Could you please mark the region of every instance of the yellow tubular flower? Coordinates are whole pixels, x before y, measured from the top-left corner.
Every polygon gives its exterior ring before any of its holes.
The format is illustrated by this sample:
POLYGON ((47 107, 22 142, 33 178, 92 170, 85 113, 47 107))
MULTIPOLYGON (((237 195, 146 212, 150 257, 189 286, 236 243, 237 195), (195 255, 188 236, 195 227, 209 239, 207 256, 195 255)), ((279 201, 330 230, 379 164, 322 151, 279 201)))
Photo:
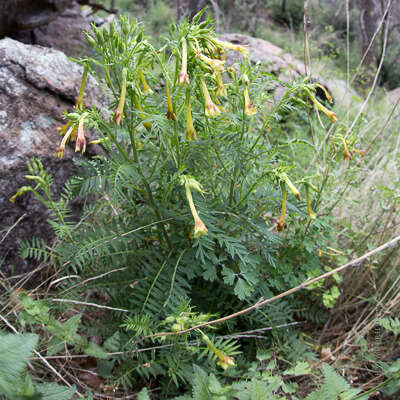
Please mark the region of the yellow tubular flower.
POLYGON ((343 156, 345 160, 351 160, 352 158, 351 152, 349 150, 347 146, 346 140, 341 136, 340 135, 340 139, 342 142, 344 147, 343 152, 343 156))
POLYGON ((195 207, 192 196, 190 188, 190 185, 188 181, 185 182, 185 187, 186 195, 192 215, 194 219, 195 226, 194 227, 193 238, 197 239, 198 238, 202 235, 207 235, 208 231, 205 225, 201 219, 200 218, 195 207))
POLYGON ((224 68, 225 61, 222 60, 212 59, 198 51, 196 54, 196 58, 198 58, 207 64, 216 72, 221 72, 225 69, 224 68))
POLYGON ((202 91, 205 101, 205 113, 207 117, 214 117, 219 115, 220 111, 211 98, 206 85, 203 79, 204 78, 200 78, 202 91))
POLYGON ((235 363, 233 358, 228 356, 224 353, 220 351, 217 348, 217 352, 219 353, 215 353, 217 356, 219 360, 217 363, 221 368, 225 370, 230 366, 235 366, 235 363))
POLYGON ((198 238, 202 235, 207 235, 208 233, 207 227, 205 225, 203 221, 199 218, 198 217, 195 221, 195 225, 193 234, 193 238, 197 239, 198 238))
POLYGON ((228 356, 220 350, 215 347, 215 346, 208 337, 207 335, 203 334, 202 335, 202 339, 206 344, 209 349, 217 356, 218 360, 217 365, 219 365, 222 369, 226 370, 229 366, 234 366, 235 364, 234 360, 233 358, 228 356))
POLYGON ((286 184, 289 188, 295 197, 299 200, 301 200, 300 193, 298 190, 290 180, 286 173, 282 173, 284 174, 281 174, 281 178, 286 184))
POLYGON ((75 127, 76 130, 76 128, 75 126, 71 126, 66 133, 63 138, 59 146, 54 154, 56 156, 60 159, 63 157, 65 150, 65 146, 71 135, 75 127))
POLYGON ((240 52, 244 57, 246 60, 248 57, 248 46, 246 45, 236 45, 232 43, 224 41, 219 40, 217 39, 213 39, 213 42, 219 46, 220 47, 222 47, 226 48, 240 52))
POLYGON ((60 127, 57 128, 57 129, 59 132, 61 136, 63 136, 71 125, 72 121, 70 119, 68 122, 60 127))
POLYGON ((222 73, 220 72, 216 72, 216 76, 217 88, 216 95, 219 97, 226 97, 227 95, 227 91, 222 78, 222 73))
POLYGON ((306 193, 307 211, 308 216, 312 219, 316 219, 317 215, 312 209, 311 204, 309 192, 309 186, 307 183, 305 187, 306 193))
POLYGON ((281 181, 280 186, 281 186, 282 196, 282 202, 280 219, 278 223, 277 224, 276 228, 278 231, 282 231, 285 229, 285 225, 286 205, 286 200, 287 194, 286 190, 285 183, 281 181))
POLYGON ((343 153, 344 159, 348 160, 348 161, 352 159, 352 157, 351 153, 348 148, 346 143, 344 143, 344 148, 343 153))
POLYGON ((167 119, 176 121, 177 119, 177 118, 173 110, 173 106, 172 101, 170 95, 168 79, 168 77, 166 77, 166 91, 168 107, 167 113, 166 115, 167 119))
POLYGON ((309 93, 309 96, 310 98, 317 107, 317 108, 328 116, 333 123, 336 123, 338 120, 337 115, 333 112, 329 110, 318 101, 314 96, 309 93))
POLYGON ((79 121, 78 132, 78 134, 76 142, 75 152, 80 151, 82 152, 82 154, 85 152, 86 148, 86 142, 85 135, 83 127, 84 127, 84 121, 87 115, 88 114, 83 114, 79 121))
POLYGON ((320 84, 315 85, 320 88, 324 93, 327 99, 330 103, 333 103, 333 101, 332 97, 325 87, 320 84))
POLYGON ((122 123, 123 117, 123 113, 125 102, 126 95, 127 77, 127 69, 123 67, 122 74, 122 81, 120 98, 117 109, 116 110, 114 116, 114 121, 117 125, 121 125, 122 123))
POLYGON ((249 116, 251 116, 257 113, 258 112, 256 108, 252 106, 254 105, 253 104, 250 100, 248 92, 248 88, 246 87, 244 90, 245 111, 245 114, 249 116))
POLYGON ((186 131, 186 138, 188 141, 191 140, 196 140, 197 134, 193 124, 192 116, 191 105, 189 101, 186 105, 186 116, 187 120, 186 131))
POLYGON ((153 91, 147 83, 144 75, 142 70, 140 68, 138 71, 138 76, 141 82, 143 87, 143 91, 145 94, 149 94, 149 95, 153 94, 153 91))
POLYGON ((184 84, 189 85, 189 77, 187 73, 187 43, 185 38, 182 38, 182 63, 181 70, 178 76, 178 84, 181 86, 186 85, 184 84))
POLYGON ((29 186, 24 186, 19 189, 18 190, 9 200, 12 203, 14 203, 17 197, 18 197, 29 191, 30 191, 33 189, 29 186))

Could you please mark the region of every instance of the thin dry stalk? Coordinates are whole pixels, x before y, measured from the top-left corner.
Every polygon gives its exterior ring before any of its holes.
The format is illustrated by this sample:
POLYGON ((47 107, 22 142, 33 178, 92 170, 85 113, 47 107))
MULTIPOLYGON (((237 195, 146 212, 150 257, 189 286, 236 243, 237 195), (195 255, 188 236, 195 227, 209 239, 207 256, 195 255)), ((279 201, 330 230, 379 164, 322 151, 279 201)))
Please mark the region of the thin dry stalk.
POLYGON ((25 213, 10 227, 2 238, 1 237, 0 244, 1 244, 15 227, 21 222, 24 217, 25 219, 26 213, 25 213))
POLYGON ((175 332, 163 332, 143 337, 134 343, 134 346, 147 339, 158 337, 166 336, 181 335, 208 326, 227 321, 252 311, 289 295, 297 292, 319 281, 327 278, 335 274, 352 266, 360 264, 361 262, 378 253, 394 245, 400 241, 400 236, 397 236, 383 245, 373 250, 354 260, 315 278, 310 280, 307 280, 301 284, 278 295, 265 300, 261 299, 253 305, 245 309, 221 318, 203 323, 181 331, 175 332))

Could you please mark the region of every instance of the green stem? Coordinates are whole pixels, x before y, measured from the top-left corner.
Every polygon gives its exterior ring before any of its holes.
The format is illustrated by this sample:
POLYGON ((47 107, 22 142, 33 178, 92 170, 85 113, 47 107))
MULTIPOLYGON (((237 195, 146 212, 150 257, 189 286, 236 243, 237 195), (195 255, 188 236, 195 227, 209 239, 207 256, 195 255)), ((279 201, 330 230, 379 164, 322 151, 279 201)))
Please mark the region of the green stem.
POLYGON ((270 114, 264 123, 261 129, 260 128, 260 132, 252 146, 250 148, 249 153, 253 153, 252 152, 258 143, 260 139, 264 134, 265 130, 268 126, 270 124, 271 118, 282 106, 285 102, 288 96, 293 92, 299 88, 297 86, 295 87, 287 90, 278 104, 270 114))
POLYGON ((163 150, 164 145, 165 144, 161 143, 156 159, 156 160, 150 174, 149 179, 152 177, 155 172, 157 166, 162 152, 163 150))
POLYGON ((128 129, 131 145, 133 151, 133 155, 135 163, 138 163, 139 160, 138 155, 136 143, 135 130, 130 124, 128 128, 128 129))
POLYGON ((384 387, 393 380, 396 379, 400 379, 400 371, 398 371, 395 375, 389 378, 385 381, 377 386, 374 387, 367 391, 360 394, 355 397, 354 397, 350 400, 355 400, 363 398, 371 394, 384 387))
MULTIPOLYGON (((138 172, 145 187, 148 199, 153 210, 157 218, 161 221, 163 218, 155 202, 150 185, 143 172, 141 167, 139 158, 137 153, 136 144, 135 142, 134 147, 134 157, 136 164, 136 168, 138 172)), ((166 242, 169 249, 172 251, 173 247, 167 232, 163 223, 161 225, 161 229, 166 242)), ((134 134, 130 132, 131 140, 135 140, 134 134)))
MULTIPOLYGON (((115 145, 125 160, 130 162, 131 160, 129 156, 126 151, 125 151, 117 140, 116 138, 116 134, 114 135, 112 131, 109 128, 107 124, 102 121, 101 120, 101 124, 104 129, 111 140, 115 145)), ((115 131, 117 128, 118 127, 115 127, 115 131)))
POLYGON ((174 137, 176 150, 177 158, 177 169, 179 170, 181 166, 180 146, 180 143, 178 131, 178 124, 177 120, 174 120, 174 137))
POLYGON ((238 206, 240 206, 250 195, 253 191, 258 185, 260 181, 262 181, 265 177, 266 176, 270 174, 270 172, 268 172, 264 174, 258 179, 257 179, 255 183, 253 183, 253 184, 244 196, 242 197, 237 205, 238 206))
MULTIPOLYGON (((140 168, 139 172, 140 172, 141 175, 143 184, 144 183, 148 196, 151 205, 155 214, 160 221, 164 219, 163 218, 158 208, 155 203, 153 195, 149 184, 145 177, 143 175, 140 168)), ((173 247, 165 227, 164 223, 162 223, 161 226, 162 232, 165 240, 169 249, 169 250, 173 251, 173 247)))
POLYGON ((89 68, 88 65, 85 65, 82 77, 81 84, 78 97, 76 101, 76 107, 80 109, 84 108, 83 107, 83 99, 86 82, 88 72, 89 68))
MULTIPOLYGON (((233 173, 230 186, 229 201, 229 205, 232 206, 233 202, 234 187, 237 179, 237 177, 239 170, 239 164, 236 159, 233 173)), ((243 105, 242 118, 242 128, 239 140, 240 140, 240 146, 242 146, 243 139, 245 131, 246 123, 245 105, 243 105)))

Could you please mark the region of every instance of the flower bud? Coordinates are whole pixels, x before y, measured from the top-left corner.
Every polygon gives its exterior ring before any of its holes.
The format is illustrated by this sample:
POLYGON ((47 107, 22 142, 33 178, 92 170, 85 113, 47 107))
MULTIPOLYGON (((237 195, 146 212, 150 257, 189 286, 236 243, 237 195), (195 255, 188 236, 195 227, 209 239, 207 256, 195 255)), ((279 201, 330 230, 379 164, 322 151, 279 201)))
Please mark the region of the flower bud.
POLYGON ((229 42, 223 41, 217 39, 213 39, 213 42, 220 47, 226 48, 240 52, 244 57, 247 61, 248 57, 248 46, 246 45, 241 45, 233 44, 229 42))
POLYGON ((222 78, 222 73, 220 72, 216 72, 216 76, 217 88, 216 95, 219 97, 226 97, 227 95, 227 91, 222 78))
POLYGON ((175 332, 179 332, 179 331, 183 330, 183 327, 179 324, 176 323, 172 325, 171 329, 175 332))
POLYGON ((29 191, 32 191, 32 188, 29 186, 24 186, 19 189, 18 190, 9 200, 12 203, 14 203, 16 199, 16 198, 29 191))
POLYGON ((277 224, 276 229, 279 231, 283 231, 285 228, 286 205, 286 197, 287 195, 285 183, 282 180, 280 183, 282 194, 282 200, 281 213, 280 218, 277 224))
POLYGON ((168 77, 166 77, 166 91, 168 107, 167 113, 166 115, 167 119, 176 121, 177 119, 177 118, 173 110, 173 106, 172 101, 170 95, 168 79, 168 77))
POLYGON ((220 110, 218 108, 214 103, 211 98, 206 85, 203 79, 204 78, 200 78, 201 83, 201 87, 205 102, 205 113, 207 117, 214 117, 219 115, 220 114, 220 110))
POLYGON ((138 71, 138 76, 142 84, 144 94, 149 94, 149 95, 153 94, 153 91, 147 83, 144 75, 142 70, 140 68, 138 71))
POLYGON ((342 141, 343 145, 343 156, 345 160, 350 160, 352 159, 352 155, 348 148, 346 139, 342 136, 340 135, 338 136, 341 141, 342 141))
POLYGON ((333 101, 332 97, 325 87, 320 84, 318 84, 315 86, 319 88, 324 92, 325 96, 330 103, 333 103, 333 101))
POLYGON ((286 173, 282 173, 280 176, 281 180, 286 183, 286 184, 289 188, 295 197, 299 200, 301 200, 300 193, 298 190, 290 180, 286 173))
POLYGON ((127 77, 127 69, 123 67, 122 74, 122 80, 120 98, 117 109, 116 110, 114 116, 114 122, 118 125, 122 125, 123 116, 123 112, 124 108, 126 95, 127 77))
POLYGON ((245 115, 251 116, 257 113, 258 112, 256 108, 254 106, 253 108, 253 103, 250 101, 247 87, 245 87, 244 92, 245 113, 245 115))
POLYGON ((349 160, 348 161, 352 159, 352 157, 351 153, 348 149, 347 145, 345 144, 343 152, 343 156, 345 160, 349 160))
POLYGON ((307 211, 307 215, 312 219, 316 219, 317 215, 312 209, 311 204, 309 192, 309 188, 310 188, 309 184, 306 184, 305 189, 306 193, 307 211))
POLYGON ((212 342, 207 335, 203 334, 202 335, 202 339, 206 344, 210 351, 212 351, 218 359, 217 365, 219 365, 222 369, 226 370, 229 366, 234 366, 235 364, 234 360, 233 358, 226 355, 225 353, 218 349, 216 347, 212 342))
POLYGON ((328 116, 333 123, 336 123, 338 120, 337 115, 333 112, 329 110, 318 101, 310 92, 309 95, 310 98, 317 107, 317 108, 328 116))
POLYGON ((197 58, 209 65, 215 72, 221 72, 225 69, 224 68, 225 61, 216 59, 212 59, 209 57, 205 55, 198 50, 196 52, 196 58, 197 58))
POLYGON ((86 38, 90 46, 94 48, 97 44, 96 40, 90 35, 86 32, 84 32, 86 38))
POLYGON ((191 106, 190 102, 186 104, 186 117, 187 121, 186 128, 186 138, 188 141, 192 140, 196 140, 197 134, 193 124, 192 115, 191 106))
MULTIPOLYGON (((136 108, 139 112, 139 116, 143 119, 147 118, 146 117, 142 112, 143 112, 143 109, 139 101, 135 95, 134 100, 134 101, 136 108)), ((150 131, 152 127, 152 124, 149 122, 144 122, 143 124, 147 130, 148 131, 150 131)))
POLYGON ((187 73, 187 46, 186 39, 182 37, 182 63, 181 70, 178 76, 178 84, 181 86, 186 85, 184 84, 189 85, 189 77, 187 73))
POLYGON ((80 151, 82 152, 82 154, 85 152, 86 148, 86 142, 85 135, 83 127, 84 127, 84 121, 87 115, 86 113, 84 114, 83 114, 79 121, 78 132, 77 140, 76 141, 75 152, 80 151))
POLYGON ((195 207, 191 192, 191 188, 201 192, 203 191, 199 182, 198 182, 193 178, 186 176, 181 176, 181 182, 185 187, 186 196, 188 201, 189 205, 195 224, 193 233, 192 237, 196 239, 203 235, 207 235, 208 231, 203 221, 201 220, 195 207))
POLYGON ((62 137, 63 136, 64 136, 69 127, 71 126, 72 122, 70 119, 68 122, 60 127, 57 128, 57 129, 62 137))

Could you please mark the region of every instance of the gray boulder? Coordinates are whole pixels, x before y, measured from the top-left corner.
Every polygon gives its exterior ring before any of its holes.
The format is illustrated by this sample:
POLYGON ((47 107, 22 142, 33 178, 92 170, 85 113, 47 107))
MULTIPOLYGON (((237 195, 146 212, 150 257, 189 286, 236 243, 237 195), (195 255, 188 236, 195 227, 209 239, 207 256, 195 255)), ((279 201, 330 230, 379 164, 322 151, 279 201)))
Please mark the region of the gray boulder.
MULTIPOLYGON (((220 36, 221 40, 227 41, 234 44, 245 45, 249 47, 249 58, 251 62, 255 63, 259 62, 265 65, 268 72, 277 75, 283 75, 292 78, 296 78, 302 74, 304 74, 304 64, 296 59, 279 47, 265 40, 241 34, 233 33, 227 33, 220 36)), ((234 52, 229 52, 228 57, 228 64, 236 61, 241 57, 240 53, 234 52)))
POLYGON ((85 56, 91 53, 91 49, 87 42, 83 31, 90 31, 90 24, 88 18, 82 15, 79 4, 75 1, 70 1, 67 8, 61 13, 47 23, 34 28, 30 30, 25 30, 12 33, 11 37, 26 44, 34 44, 53 48, 61 51, 69 56, 76 57, 85 56))
MULTIPOLYGON (((62 112, 73 108, 80 85, 82 73, 82 67, 68 59, 63 52, 38 46, 26 45, 12 39, 6 38, 0 41, 0 254, 0 271, 8 273, 19 273, 29 270, 30 266, 17 257, 18 245, 23 238, 29 238, 33 235, 44 238, 51 238, 51 231, 46 222, 49 213, 30 193, 18 198, 13 205, 8 199, 22 186, 27 184, 27 180, 22 177, 27 173, 26 162, 32 157, 39 157, 55 177, 55 193, 73 172, 73 148, 68 148, 63 159, 58 161, 53 155, 61 139, 57 127, 63 125, 62 112), (7 232, 23 215, 24 217, 5 237, 7 232)), ((102 91, 95 83, 94 79, 89 76, 85 94, 85 104, 101 107, 103 96, 102 91)), ((92 153, 97 150, 92 146, 88 146, 87 152, 92 153)))
POLYGON ((397 102, 400 97, 400 87, 397 88, 392 90, 387 93, 387 96, 390 102, 394 104, 397 102))
POLYGON ((48 23, 54 19, 58 15, 65 10, 67 6, 73 2, 73 0, 0 0, 0 37, 19 30, 29 30, 48 23))

